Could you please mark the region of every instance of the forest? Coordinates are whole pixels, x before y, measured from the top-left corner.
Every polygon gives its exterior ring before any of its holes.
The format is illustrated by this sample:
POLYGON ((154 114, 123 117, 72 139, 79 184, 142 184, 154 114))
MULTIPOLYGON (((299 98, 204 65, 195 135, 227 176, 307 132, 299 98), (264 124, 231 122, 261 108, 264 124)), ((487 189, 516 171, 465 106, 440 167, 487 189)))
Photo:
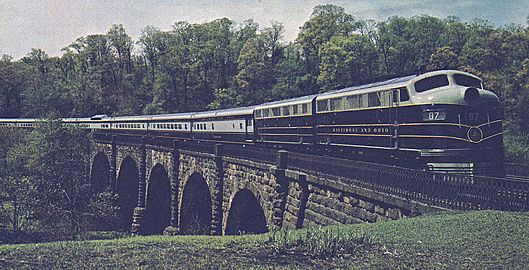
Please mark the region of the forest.
MULTIPOLYGON (((87 117, 98 114, 121 115, 158 114, 230 108, 301 96, 374 81, 413 74, 417 72, 442 69, 456 69, 470 72, 483 78, 487 88, 496 93, 503 103, 505 115, 505 144, 507 157, 510 162, 526 162, 529 158, 529 20, 526 25, 495 26, 479 18, 466 23, 455 17, 440 18, 424 15, 407 18, 395 16, 383 21, 359 20, 337 5, 318 5, 301 28, 295 41, 283 41, 284 26, 279 22, 272 22, 269 27, 261 27, 251 19, 239 22, 224 18, 204 23, 176 22, 168 32, 147 25, 137 40, 133 40, 122 25, 113 25, 107 33, 84 36, 63 47, 63 56, 51 56, 41 49, 34 49, 19 60, 3 54, 0 59, 0 118, 39 117, 46 118, 69 117, 87 117)), ((81 216, 88 212, 104 217, 100 206, 114 199, 111 193, 90 199, 91 205, 77 205, 82 201, 84 174, 76 178, 71 192, 55 193, 62 188, 39 190, 39 181, 60 184, 71 180, 61 178, 62 173, 86 172, 81 159, 88 143, 76 143, 86 139, 75 130, 54 128, 51 121, 30 134, 18 134, 14 131, 2 132, 0 174, 4 188, 0 192, 1 197, 19 192, 28 197, 45 194, 41 201, 25 200, 20 214, 33 215, 35 209, 49 202, 65 202, 59 205, 49 205, 47 211, 53 210, 55 214, 69 217, 66 221, 75 235, 82 226, 81 216), (72 146, 78 156, 66 158, 58 153, 72 146), (55 145, 57 138, 70 138, 65 145, 55 145), (48 165, 50 158, 58 158, 61 162, 48 165), (9 172, 14 167, 19 167, 19 176, 9 172), (56 173, 46 166, 59 166, 56 173)), ((27 226, 12 218, 14 208, 5 209, 1 223, 11 223, 10 228, 21 230, 27 226)), ((10 196, 11 205, 19 199, 10 196)), ((42 219, 38 224, 51 224, 42 219)))
POLYGON ((0 62, 0 117, 85 117, 97 114, 120 115, 170 113, 236 107, 316 93, 391 77, 413 74, 418 70, 457 69, 472 72, 486 80, 486 87, 499 95, 505 107, 507 129, 521 134, 529 132, 527 116, 529 93, 529 27, 514 24, 498 27, 478 18, 470 22, 463 22, 456 17, 440 18, 424 15, 409 18, 393 17, 381 22, 357 19, 336 5, 322 5, 314 7, 312 14, 302 26, 296 39, 291 42, 282 41, 283 25, 279 22, 272 22, 270 27, 261 28, 256 22, 250 19, 240 23, 224 18, 201 24, 192 24, 184 21, 175 23, 168 32, 147 25, 136 42, 130 37, 122 25, 113 25, 106 34, 95 34, 81 37, 64 47, 62 57, 51 57, 44 50, 34 49, 24 57, 16 61, 6 54, 2 56, 0 62))

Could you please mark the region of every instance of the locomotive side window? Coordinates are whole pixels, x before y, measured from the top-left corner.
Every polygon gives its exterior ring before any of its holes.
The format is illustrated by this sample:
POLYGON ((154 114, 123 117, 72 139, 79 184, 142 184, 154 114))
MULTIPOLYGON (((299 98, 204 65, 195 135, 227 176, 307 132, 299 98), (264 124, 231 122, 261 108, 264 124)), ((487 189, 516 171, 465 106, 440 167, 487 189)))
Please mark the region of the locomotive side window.
POLYGON ((273 116, 278 116, 282 115, 280 113, 280 107, 275 107, 277 108, 272 108, 272 112, 273 116))
POLYGON ((406 101, 408 101, 410 99, 408 91, 405 87, 399 89, 400 99, 401 102, 406 101))
POLYGON ((359 97, 358 95, 354 95, 352 96, 347 96, 346 99, 345 105, 345 109, 354 109, 359 108, 359 97))
POLYGON ((329 110, 328 105, 328 100, 320 100, 317 102, 318 110, 318 111, 322 112, 327 111, 329 110))
POLYGON ((306 114, 310 113, 308 111, 308 104, 302 104, 302 114, 306 114))
POLYGON ((379 98, 378 93, 368 93, 368 107, 376 107, 381 105, 379 98))
POLYGON ((386 107, 391 105, 392 97, 391 91, 382 91, 384 92, 379 92, 377 93, 379 97, 380 102, 382 106, 386 106, 386 107))
POLYGON ((333 111, 341 110, 343 109, 342 102, 343 104, 341 96, 338 98, 334 98, 330 100, 330 110, 333 111))
POLYGON ((368 94, 363 94, 359 96, 360 100, 359 101, 359 108, 364 108, 368 107, 368 94))
POLYGON ((292 108, 292 113, 293 115, 297 115, 299 114, 298 109, 298 105, 293 105, 292 108))
POLYGON ((477 79, 476 78, 461 74, 454 74, 454 79, 457 85, 465 86, 467 87, 482 88, 481 85, 481 81, 477 79))
POLYGON ((283 109, 283 114, 281 115, 285 116, 289 116, 290 114, 290 106, 284 106, 283 109))
POLYGON ((443 75, 438 75, 423 79, 418 81, 414 84, 416 92, 422 92, 441 87, 450 85, 449 84, 449 83, 447 75, 441 74, 443 75))

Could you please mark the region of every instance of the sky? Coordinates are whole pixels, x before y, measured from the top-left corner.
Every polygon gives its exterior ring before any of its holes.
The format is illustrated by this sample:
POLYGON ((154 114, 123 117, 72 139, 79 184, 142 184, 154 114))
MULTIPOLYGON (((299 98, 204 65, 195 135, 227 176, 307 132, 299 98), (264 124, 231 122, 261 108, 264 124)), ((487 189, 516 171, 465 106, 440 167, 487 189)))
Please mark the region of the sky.
POLYGON ((17 59, 26 55, 34 48, 42 49, 52 56, 62 56, 61 49, 72 43, 79 37, 94 34, 105 34, 113 24, 122 24, 135 41, 139 37, 143 28, 148 25, 154 26, 162 30, 170 30, 174 22, 187 21, 191 23, 202 23, 225 17, 240 23, 252 17, 262 27, 270 26, 271 21, 281 22, 285 25, 284 41, 290 41, 295 39, 301 25, 308 20, 314 6, 329 3, 341 6, 350 14, 359 19, 373 19, 381 22, 392 16, 411 17, 417 15, 427 14, 438 17, 456 16, 467 22, 475 18, 486 19, 497 27, 514 23, 526 26, 529 14, 529 0, 351 0, 347 1, 279 0, 198 0, 190 1, 138 0, 134 1, 118 0, 0 0, 0 55, 5 54, 10 55, 17 59))

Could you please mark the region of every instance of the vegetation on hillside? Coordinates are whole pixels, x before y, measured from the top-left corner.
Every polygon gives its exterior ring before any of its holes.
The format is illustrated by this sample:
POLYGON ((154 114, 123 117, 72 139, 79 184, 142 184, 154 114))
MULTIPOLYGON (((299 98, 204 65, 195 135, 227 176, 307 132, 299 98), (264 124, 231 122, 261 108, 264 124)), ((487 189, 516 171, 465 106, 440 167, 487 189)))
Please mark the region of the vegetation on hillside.
POLYGON ((396 221, 354 225, 345 225, 289 231, 272 232, 267 234, 232 237, 194 236, 171 237, 167 236, 135 237, 101 241, 69 242, 0 246, 0 267, 14 268, 111 269, 166 269, 170 268, 187 269, 525 269, 529 263, 529 234, 525 226, 529 221, 529 215, 486 211, 418 217, 396 221))
POLYGON ((6 128, 0 129, 0 244, 7 242, 28 242, 73 239, 83 231, 109 225, 95 222, 100 216, 111 222, 116 213, 115 204, 116 200, 111 192, 96 193, 90 185, 88 179, 89 138, 86 132, 78 127, 61 125, 58 121, 40 121, 34 130, 30 131, 13 128, 6 128))

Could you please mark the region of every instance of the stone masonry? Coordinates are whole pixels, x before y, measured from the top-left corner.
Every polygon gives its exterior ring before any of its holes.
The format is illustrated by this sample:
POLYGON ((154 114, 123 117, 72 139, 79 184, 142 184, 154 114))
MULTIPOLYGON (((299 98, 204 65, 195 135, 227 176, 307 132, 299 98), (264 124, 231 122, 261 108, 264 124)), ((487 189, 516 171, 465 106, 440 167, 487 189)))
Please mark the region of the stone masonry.
POLYGON ((182 142, 176 142, 171 146, 158 146, 144 139, 133 142, 120 142, 114 136, 112 140, 95 142, 92 146, 91 162, 99 152, 106 156, 110 165, 112 184, 118 179, 120 165, 126 157, 133 158, 139 169, 139 185, 137 205, 131 229, 133 234, 142 234, 146 208, 150 171, 157 165, 163 166, 170 181, 171 206, 170 221, 164 234, 180 234, 182 200, 187 181, 194 175, 206 182, 211 200, 211 235, 223 235, 226 231, 227 221, 233 207, 232 202, 237 193, 242 190, 249 190, 258 204, 265 218, 268 230, 284 228, 299 228, 323 225, 386 221, 432 212, 442 211, 442 209, 428 206, 348 184, 342 184, 341 180, 289 169, 283 164, 288 159, 281 157, 287 153, 278 152, 278 160, 275 164, 261 163, 240 158, 223 156, 221 145, 216 145, 214 153, 179 149, 182 142))

